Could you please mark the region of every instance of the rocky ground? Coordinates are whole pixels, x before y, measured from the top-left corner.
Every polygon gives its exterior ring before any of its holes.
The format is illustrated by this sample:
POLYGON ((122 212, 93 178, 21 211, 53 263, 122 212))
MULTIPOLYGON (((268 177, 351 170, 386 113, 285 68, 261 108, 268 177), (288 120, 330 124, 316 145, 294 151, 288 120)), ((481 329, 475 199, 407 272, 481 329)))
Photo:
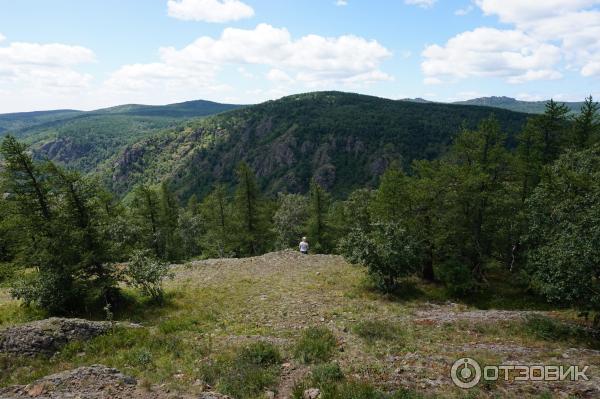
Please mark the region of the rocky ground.
MULTIPOLYGON (((409 388, 424 394, 445 397, 463 397, 465 392, 455 387, 450 379, 450 368, 457 359, 468 356, 488 364, 533 364, 590 365, 588 382, 500 382, 479 387, 475 397, 539 397, 543 392, 558 397, 600 398, 600 352, 578 343, 548 341, 525 333, 522 326, 529 316, 567 317, 559 313, 522 310, 480 310, 461 304, 418 297, 402 300, 384 297, 367 287, 363 269, 348 265, 341 257, 320 255, 302 256, 296 252, 284 251, 253 258, 198 261, 173 267, 176 277, 166 288, 173 296, 171 306, 143 317, 130 318, 152 331, 168 322, 176 322, 178 327, 171 333, 191 348, 196 344, 209 342, 212 352, 216 353, 254 341, 266 341, 280 348, 285 356, 278 385, 264 397, 288 398, 297 382, 309 375, 312 366, 298 363, 290 354, 290 349, 302 330, 309 326, 326 326, 335 333, 339 350, 335 358, 348 378, 367 382, 387 391, 409 388), (365 321, 375 321, 400 331, 397 336, 372 342, 356 334, 356 326, 365 321)), ((32 397, 51 398, 65 397, 120 398, 211 397, 205 392, 186 397, 198 383, 197 365, 205 360, 201 357, 190 364, 178 364, 169 366, 177 370, 168 378, 162 370, 140 368, 123 359, 124 372, 145 380, 137 383, 115 370, 98 366, 80 368, 50 376, 24 386, 7 388, 0 394, 2 398, 32 397), (176 381, 177 390, 168 381, 176 381)), ((25 355, 46 340, 38 335, 47 321, 0 332, 0 351, 16 353, 12 348, 26 336, 34 337, 30 346, 18 344, 25 355)), ((95 357, 89 353, 71 364, 120 363, 121 359, 95 357)), ((95 327, 81 337, 67 328, 67 342, 74 333, 76 339, 88 339, 104 330, 105 325, 92 323, 95 327)), ((68 364, 61 363, 60 367, 63 371, 68 364)), ((65 338, 54 340, 62 344, 65 338)))

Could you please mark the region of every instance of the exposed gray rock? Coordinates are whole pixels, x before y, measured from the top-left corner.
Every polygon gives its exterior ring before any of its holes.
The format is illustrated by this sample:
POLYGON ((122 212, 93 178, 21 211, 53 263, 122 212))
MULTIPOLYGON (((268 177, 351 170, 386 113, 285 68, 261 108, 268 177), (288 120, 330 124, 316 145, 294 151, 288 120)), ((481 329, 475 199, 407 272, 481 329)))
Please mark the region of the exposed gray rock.
POLYGON ((93 365, 88 367, 83 367, 55 374, 45 377, 25 386, 16 386, 0 389, 0 399, 16 399, 27 398, 50 399, 134 399, 233 399, 225 395, 211 392, 205 392, 194 395, 169 392, 157 386, 147 387, 138 386, 135 378, 122 374, 119 370, 99 365, 93 365))
POLYGON ((6 353, 21 356, 35 356, 40 355, 51 356, 71 341, 75 341, 88 340, 105 333, 111 328, 111 322, 105 322, 91 321, 80 319, 50 318, 13 327, 0 331, 0 353, 6 353))

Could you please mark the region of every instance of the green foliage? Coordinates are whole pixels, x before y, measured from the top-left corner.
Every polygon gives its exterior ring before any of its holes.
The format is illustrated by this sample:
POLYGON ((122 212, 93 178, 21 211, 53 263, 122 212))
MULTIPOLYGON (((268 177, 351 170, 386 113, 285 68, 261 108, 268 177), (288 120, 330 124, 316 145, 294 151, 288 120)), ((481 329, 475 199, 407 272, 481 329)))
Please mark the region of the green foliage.
POLYGON ((326 384, 336 383, 343 381, 345 377, 338 363, 325 363, 323 364, 318 364, 314 366, 311 372, 311 379, 312 383, 316 386, 322 386, 326 384))
POLYGON ((145 295, 157 301, 161 301, 164 294, 162 286, 164 280, 168 278, 173 278, 173 274, 170 270, 168 263, 162 261, 155 257, 147 250, 134 251, 124 272, 127 284, 139 289, 145 295))
POLYGON ((273 217, 273 228, 276 238, 276 244, 278 248, 291 248, 296 247, 301 237, 306 234, 304 230, 308 216, 308 201, 306 197, 299 194, 278 194, 278 207, 273 217))
POLYGON ((240 255, 257 255, 265 252, 269 245, 270 234, 268 209, 259 189, 253 172, 248 165, 242 162, 236 170, 238 182, 233 203, 235 227, 234 232, 237 249, 240 255))
POLYGON ((86 300, 110 302, 115 299, 117 279, 111 264, 111 254, 104 228, 109 217, 100 206, 103 194, 94 180, 82 177, 77 173, 64 170, 51 163, 34 162, 24 145, 10 135, 3 140, 0 150, 5 160, 2 185, 7 191, 14 223, 11 232, 20 238, 15 256, 22 267, 35 267, 35 274, 22 277, 15 285, 11 294, 29 304, 35 304, 53 313, 63 313, 74 310, 86 305, 86 300))
POLYGON ((439 266, 436 273, 440 280, 444 283, 449 294, 455 297, 465 297, 473 294, 478 290, 479 286, 478 282, 474 277, 471 268, 464 264, 454 259, 449 259, 439 266))
POLYGON ((385 292, 391 293, 396 290, 400 279, 415 273, 418 269, 417 259, 415 251, 415 241, 401 225, 390 223, 377 223, 369 233, 357 228, 341 240, 338 248, 340 252, 349 262, 362 265, 366 267, 370 275, 379 287, 385 292))
POLYGON ((328 214, 330 203, 330 195, 313 179, 310 184, 309 197, 309 206, 308 210, 309 216, 306 229, 308 236, 308 240, 311 245, 311 249, 315 252, 320 253, 327 253, 332 250, 330 225, 328 219, 328 214))
POLYGON ((590 95, 581 106, 580 112, 574 119, 572 130, 571 145, 575 148, 581 150, 594 143, 600 141, 600 117, 598 104, 594 102, 592 96, 590 95))
POLYGON ((600 312, 600 248, 597 244, 600 240, 600 144, 589 149, 578 152, 568 152, 546 170, 546 174, 528 201, 529 217, 528 243, 530 247, 528 261, 535 286, 551 301, 571 304, 584 311, 600 312))
POLYGON ((235 353, 222 355, 217 358, 215 362, 203 365, 201 373, 207 382, 216 386, 219 391, 239 399, 256 398, 267 389, 274 389, 279 371, 279 365, 281 361, 281 356, 277 348, 267 343, 255 343, 239 349, 235 353))
POLYGON ((304 363, 314 363, 325 362, 331 359, 336 348, 337 344, 336 338, 330 330, 324 327, 310 327, 304 331, 294 347, 294 357, 304 363))
POLYGON ((597 330, 590 329, 574 324, 559 321, 549 317, 538 315, 529 315, 524 324, 524 328, 527 333, 550 342, 568 342, 578 344, 584 344, 596 348, 600 346, 600 332, 597 330))
POLYGON ((206 257, 217 257, 222 258, 230 255, 233 250, 232 233, 234 227, 232 217, 233 210, 224 185, 217 185, 210 194, 205 197, 201 205, 201 216, 206 224, 205 232, 201 240, 201 246, 203 253, 206 257))

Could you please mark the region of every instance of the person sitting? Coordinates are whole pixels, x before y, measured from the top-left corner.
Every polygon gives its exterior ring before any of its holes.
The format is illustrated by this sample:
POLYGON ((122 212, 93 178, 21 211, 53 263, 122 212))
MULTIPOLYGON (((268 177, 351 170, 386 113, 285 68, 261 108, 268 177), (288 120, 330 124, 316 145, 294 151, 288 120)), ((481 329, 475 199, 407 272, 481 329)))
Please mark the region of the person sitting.
POLYGON ((309 250, 309 245, 306 237, 303 237, 301 243, 300 241, 299 248, 301 253, 307 255, 309 250))

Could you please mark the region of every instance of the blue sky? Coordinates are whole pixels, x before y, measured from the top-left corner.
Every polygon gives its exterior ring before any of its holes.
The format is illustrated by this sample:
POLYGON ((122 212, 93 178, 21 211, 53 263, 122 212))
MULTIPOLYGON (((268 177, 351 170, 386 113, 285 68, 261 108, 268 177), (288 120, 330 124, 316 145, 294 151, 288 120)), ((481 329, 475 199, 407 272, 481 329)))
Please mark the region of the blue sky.
POLYGON ((368 0, 17 0, 0 0, 0 113, 59 108, 91 109, 125 103, 163 104, 195 99, 208 99, 221 102, 254 103, 298 92, 333 89, 371 94, 389 98, 420 97, 440 101, 452 101, 488 95, 505 95, 528 100, 555 98, 561 100, 580 100, 588 94, 600 95, 600 0, 368 0))

